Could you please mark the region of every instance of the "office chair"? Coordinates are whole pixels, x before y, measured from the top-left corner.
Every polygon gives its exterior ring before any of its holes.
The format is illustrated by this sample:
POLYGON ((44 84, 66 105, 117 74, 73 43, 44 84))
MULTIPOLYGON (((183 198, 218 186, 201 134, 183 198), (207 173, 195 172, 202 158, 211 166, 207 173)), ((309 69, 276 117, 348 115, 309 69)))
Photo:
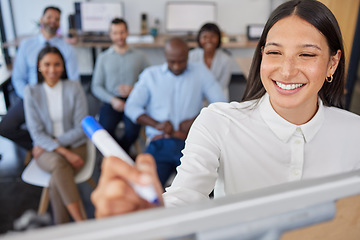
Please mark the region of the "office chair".
MULTIPOLYGON (((22 180, 27 183, 32 185, 39 186, 43 187, 43 188, 39 205, 38 212, 39 215, 45 213, 47 210, 49 202, 49 190, 48 186, 50 181, 51 174, 43 170, 39 167, 34 159, 32 159, 23 172, 21 176, 22 180)), ((75 183, 81 183, 87 181, 92 188, 96 188, 96 184, 91 177, 94 169, 96 157, 96 152, 95 147, 89 139, 87 142, 87 159, 82 169, 76 174, 75 179, 75 183)), ((84 209, 81 210, 85 213, 84 209)))

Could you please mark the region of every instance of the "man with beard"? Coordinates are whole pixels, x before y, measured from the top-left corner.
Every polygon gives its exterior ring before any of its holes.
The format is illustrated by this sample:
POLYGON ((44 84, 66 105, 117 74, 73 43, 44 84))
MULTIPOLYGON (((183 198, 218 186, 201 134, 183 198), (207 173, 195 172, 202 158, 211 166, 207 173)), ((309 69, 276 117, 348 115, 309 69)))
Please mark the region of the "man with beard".
POLYGON ((16 57, 12 73, 11 81, 18 99, 13 102, 7 114, 0 123, 0 135, 1 135, 13 141, 20 146, 28 150, 32 150, 32 140, 27 130, 21 127, 25 122, 23 102, 24 93, 24 89, 27 84, 31 84, 32 85, 37 83, 37 57, 41 49, 48 45, 50 45, 58 48, 64 57, 67 75, 70 80, 79 80, 79 75, 78 71, 76 54, 74 48, 68 44, 60 37, 56 35, 59 26, 61 10, 58 7, 50 6, 44 9, 43 15, 40 20, 41 27, 39 35, 26 39, 20 44, 16 57))
POLYGON ((132 122, 128 117, 124 115, 124 109, 126 100, 132 90, 135 83, 138 79, 139 74, 149 65, 143 53, 129 46, 126 41, 128 34, 128 28, 125 19, 115 18, 110 25, 109 34, 112 41, 112 46, 98 55, 93 73, 92 84, 92 92, 97 98, 103 102, 102 106, 99 113, 99 122, 118 142, 125 151, 129 152, 131 145, 135 142, 138 137, 140 125, 132 122), (116 126, 122 121, 125 126, 124 132, 121 137, 116 136, 116 126))

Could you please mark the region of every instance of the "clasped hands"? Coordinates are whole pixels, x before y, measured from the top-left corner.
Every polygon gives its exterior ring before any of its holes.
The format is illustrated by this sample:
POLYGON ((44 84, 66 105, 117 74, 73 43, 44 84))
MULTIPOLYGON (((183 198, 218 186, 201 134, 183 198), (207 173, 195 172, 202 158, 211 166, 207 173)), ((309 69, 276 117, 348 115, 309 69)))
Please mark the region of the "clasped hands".
POLYGON ((165 137, 172 137, 184 140, 186 139, 187 135, 192 123, 193 123, 193 119, 189 119, 191 120, 185 120, 179 124, 179 130, 175 131, 174 130, 172 125, 170 121, 166 121, 156 124, 155 128, 160 131, 163 131, 165 137))

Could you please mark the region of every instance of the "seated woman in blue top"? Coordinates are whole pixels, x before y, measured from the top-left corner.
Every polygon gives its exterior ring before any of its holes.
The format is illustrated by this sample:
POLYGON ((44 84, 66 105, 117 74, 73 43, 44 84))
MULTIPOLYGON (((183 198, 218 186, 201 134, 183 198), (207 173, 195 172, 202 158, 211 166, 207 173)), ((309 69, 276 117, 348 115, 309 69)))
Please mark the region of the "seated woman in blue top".
POLYGON ((221 32, 219 28, 216 24, 212 23, 205 23, 201 28, 198 33, 197 40, 199 47, 189 51, 189 62, 200 62, 206 65, 210 70, 213 74, 215 78, 219 83, 227 100, 229 100, 229 85, 231 78, 231 74, 232 66, 231 57, 225 52, 221 48, 221 32))
POLYGON ((100 183, 92 195, 97 217, 104 217, 156 206, 147 202, 136 194, 129 183, 152 184, 158 189, 159 196, 167 207, 184 205, 209 199, 209 194, 214 188, 214 198, 230 195, 290 182, 342 173, 360 169, 360 116, 343 110, 345 59, 341 33, 336 19, 329 9, 319 1, 311 0, 294 0, 283 3, 272 13, 265 26, 255 51, 243 102, 215 103, 203 109, 190 128, 175 179, 162 196, 154 162, 150 155, 139 155, 136 160, 136 166, 132 167, 115 157, 104 158, 100 183))
POLYGON ((80 122, 88 113, 85 94, 79 82, 67 80, 65 68, 65 63, 63 57, 58 49, 54 47, 45 47, 39 53, 37 62, 38 72, 38 83, 35 85, 29 85, 25 87, 24 104, 26 123, 33 141, 34 146, 32 152, 34 158, 42 169, 51 173, 50 187, 50 199, 53 211, 55 224, 65 223, 69 221, 69 212, 74 221, 80 221, 86 219, 86 215, 82 212, 80 196, 76 185, 74 181, 74 175, 84 164, 86 157, 86 138, 81 127, 80 122))

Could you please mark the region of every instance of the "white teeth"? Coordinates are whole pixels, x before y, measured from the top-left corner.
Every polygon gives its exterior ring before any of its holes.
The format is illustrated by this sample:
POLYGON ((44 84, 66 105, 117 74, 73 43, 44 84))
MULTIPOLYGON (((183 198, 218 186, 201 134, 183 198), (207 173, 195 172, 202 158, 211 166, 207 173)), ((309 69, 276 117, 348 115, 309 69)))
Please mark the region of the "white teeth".
POLYGON ((278 85, 281 89, 288 90, 292 90, 300 87, 304 85, 305 84, 284 84, 277 82, 276 81, 277 87, 278 85))

